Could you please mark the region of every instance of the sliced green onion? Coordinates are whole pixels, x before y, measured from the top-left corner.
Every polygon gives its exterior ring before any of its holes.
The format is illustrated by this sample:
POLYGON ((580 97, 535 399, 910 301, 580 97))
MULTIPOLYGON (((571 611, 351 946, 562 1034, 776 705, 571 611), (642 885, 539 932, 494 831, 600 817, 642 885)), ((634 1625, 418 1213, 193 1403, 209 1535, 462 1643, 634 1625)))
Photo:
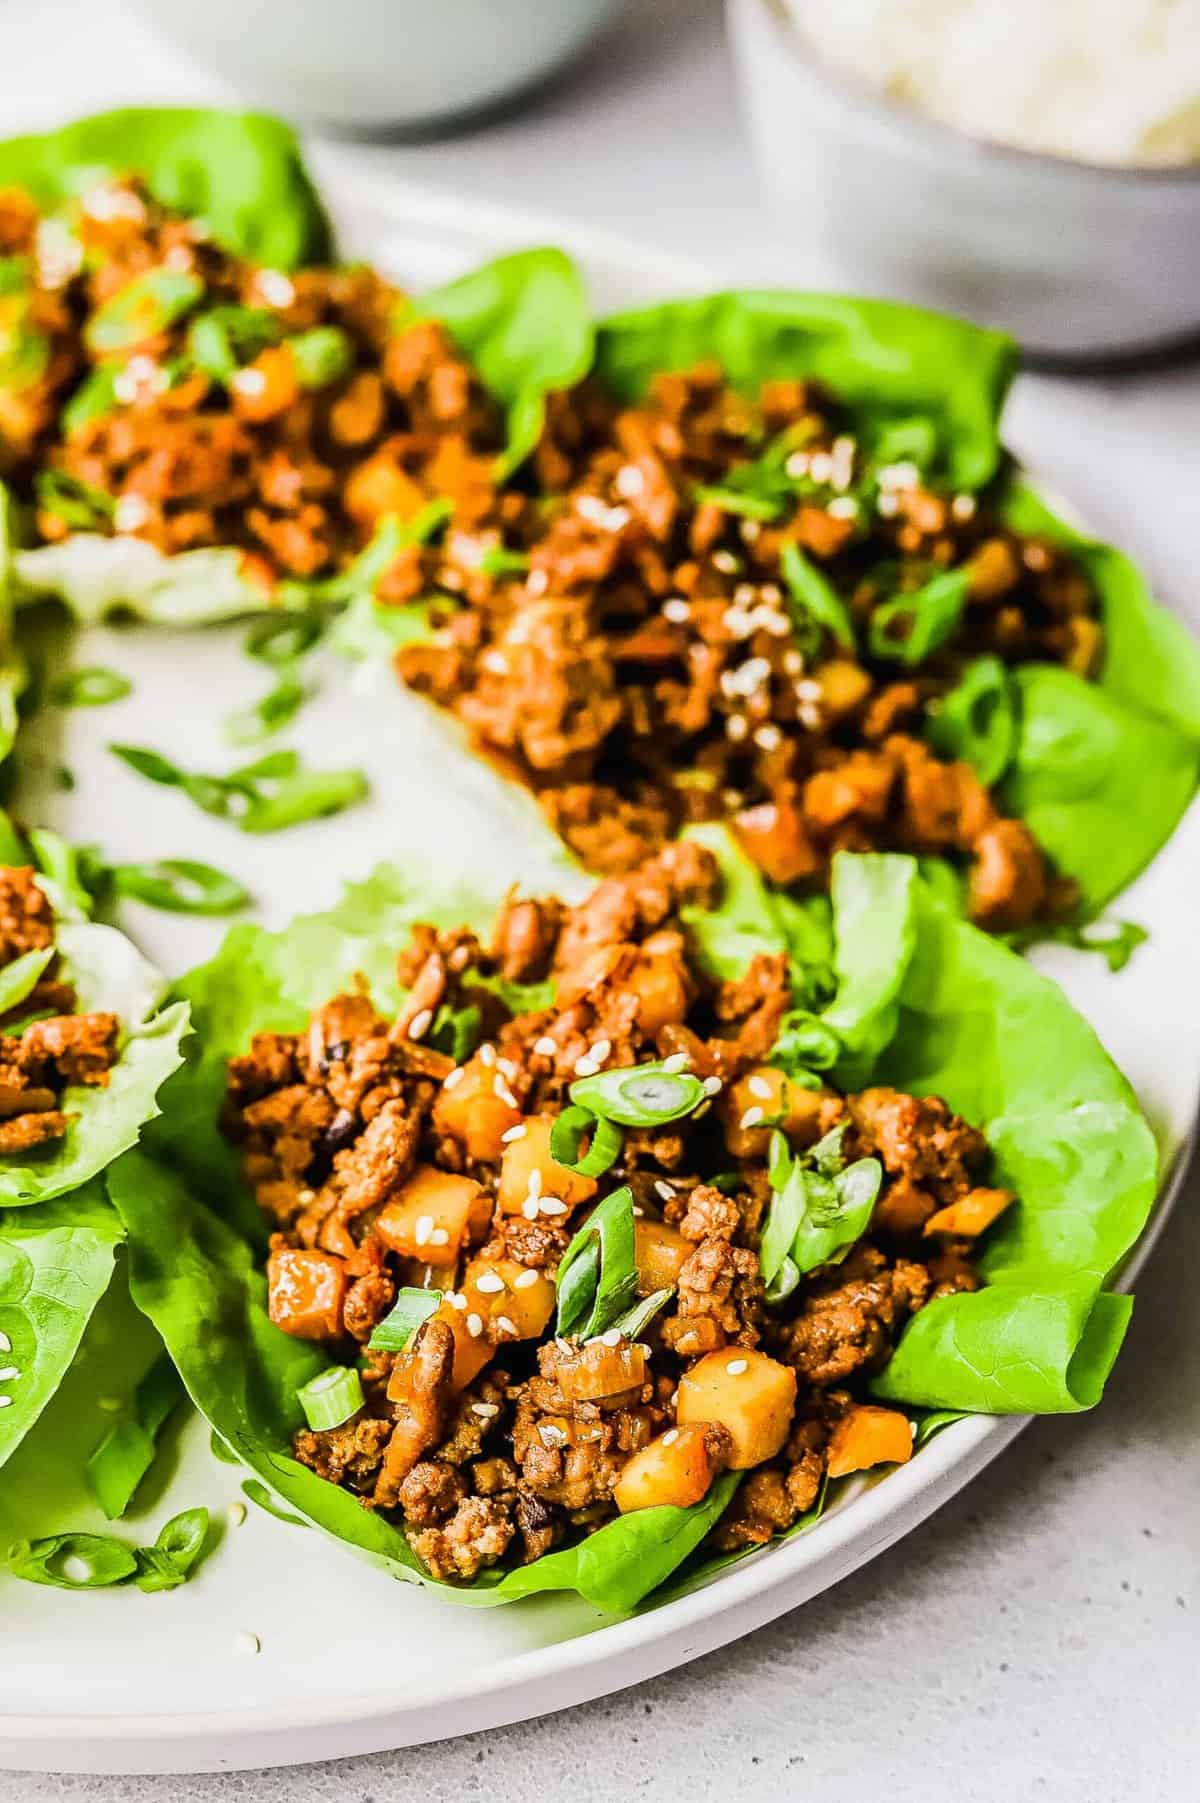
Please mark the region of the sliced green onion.
POLYGON ((364 1399, 359 1372, 353 1367, 331 1366, 297 1390, 297 1395, 309 1425, 314 1431, 324 1431, 339 1426, 363 1407, 364 1399))
POLYGON ((782 1131, 775 1129, 771 1134, 768 1151, 768 1181, 773 1190, 783 1189, 790 1174, 793 1161, 790 1145, 782 1131))
POLYGON ((118 406, 116 386, 118 371, 116 364, 106 363, 93 369, 76 389, 62 410, 60 422, 63 433, 69 437, 94 419, 105 417, 114 412, 118 406))
POLYGON ((368 793, 368 783, 364 773, 359 769, 304 772, 281 783, 274 794, 257 797, 237 821, 242 831, 254 833, 270 833, 339 812, 359 801, 368 793))
POLYGON ((1016 691, 1013 676, 998 657, 988 656, 979 658, 966 667, 956 687, 946 694, 929 716, 925 735, 939 757, 968 762, 985 785, 992 786, 1005 774, 1015 753, 1018 733, 1016 691))
POLYGON ((235 305, 223 305, 207 310, 193 319, 188 330, 187 349, 191 361, 214 381, 226 386, 241 366, 253 361, 262 350, 278 342, 282 334, 282 325, 276 315, 265 309, 248 308, 235 305))
POLYGON ((767 1058, 767 1062, 788 1072, 789 1077, 803 1087, 819 1087, 817 1080, 810 1075, 812 1071, 833 1068, 842 1053, 842 1043, 839 1035, 817 1015, 805 1009, 795 1009, 788 1012, 781 1022, 778 1036, 767 1058))
POLYGON ((439 1008, 428 1036, 428 1044, 452 1058, 455 1064, 463 1064, 470 1058, 482 1039, 482 1011, 476 1004, 470 1004, 457 1010, 444 1004, 439 1008))
POLYGON ((242 1491, 251 1502, 281 1522, 306 1529, 310 1525, 304 1518, 289 1511, 281 1505, 263 1483, 256 1479, 248 1479, 241 1484, 242 1491))
POLYGON ((667 1287, 652 1293, 639 1301, 624 1313, 609 1323, 609 1330, 620 1331, 629 1341, 635 1341, 642 1335, 650 1322, 671 1299, 675 1292, 673 1288, 667 1287))
POLYGON ((512 551, 503 546, 493 546, 486 550, 480 559, 478 568, 484 573, 492 577, 521 574, 528 570, 530 563, 529 557, 525 554, 512 551))
POLYGON ((103 354, 131 349, 160 333, 195 306, 204 295, 204 282, 195 274, 157 269, 134 278, 95 311, 84 328, 84 339, 90 351, 103 354))
POLYGON ((782 509, 782 502, 758 494, 729 487, 714 485, 698 485, 693 491, 693 497, 696 503, 714 505, 729 513, 768 523, 777 518, 782 509))
POLYGON ((353 345, 347 333, 338 326, 326 325, 316 327, 288 338, 285 342, 291 354, 300 386, 306 389, 319 389, 339 380, 349 372, 354 362, 353 345))
POLYGON ((623 1135, 619 1127, 611 1121, 594 1115, 590 1110, 575 1104, 565 1109, 557 1116, 552 1125, 549 1144, 550 1154, 555 1162, 580 1175, 594 1177, 601 1175, 615 1163, 622 1150, 623 1135), (591 1136, 588 1152, 580 1158, 579 1148, 585 1136, 591 1136))
POLYGON ((47 966, 55 955, 55 949, 52 945, 45 948, 38 948, 21 955, 0 970, 0 1015, 7 1014, 27 998, 34 989, 47 966))
POLYGON ((116 671, 97 665, 82 668, 67 674, 51 687, 49 698, 51 704, 62 707, 90 707, 108 705, 131 694, 133 686, 129 679, 116 671))
POLYGON ((272 735, 293 719, 312 692, 296 667, 281 666, 278 682, 258 700, 227 715, 224 724, 224 735, 231 744, 242 746, 256 743, 272 735))
POLYGON ((1129 921, 1101 921, 1084 925, 1065 923, 1034 931, 1030 943, 1049 942, 1062 943, 1082 952, 1097 954, 1104 958, 1111 972, 1117 973, 1126 966, 1137 947, 1150 937, 1146 928, 1129 921))
POLYGON ((122 1583, 135 1575, 139 1565, 134 1550, 112 1536, 68 1532, 17 1544, 11 1551, 8 1568, 12 1576, 26 1581, 69 1590, 100 1588, 122 1583))
POLYGON ((298 752, 281 750, 222 775, 187 772, 153 749, 113 743, 108 748, 144 778, 168 786, 178 787, 203 811, 232 821, 244 832, 269 833, 340 811, 363 797, 367 791, 366 777, 360 770, 310 771, 302 770, 298 752))
POLYGON ((111 873, 116 893, 164 911, 214 917, 233 913, 251 904, 253 896, 237 879, 207 864, 185 859, 164 859, 145 863, 114 866, 111 873))
POLYGON ((247 635, 243 648, 248 656, 285 670, 318 643, 324 631, 323 623, 314 615, 296 613, 269 617, 254 623, 247 635))
POLYGON ((55 515, 73 530, 92 531, 101 528, 113 520, 117 503, 112 496, 63 470, 43 469, 35 479, 35 490, 38 506, 55 515))
POLYGON ((798 624, 804 626, 815 625, 830 632, 839 645, 851 652, 855 647, 855 633, 849 609, 830 581, 793 541, 786 541, 780 553, 781 569, 798 624))
POLYGON ((138 774, 151 781, 166 786, 182 786, 185 774, 180 767, 153 749, 111 742, 108 749, 138 774))
POLYGON ((765 1289, 765 1301, 771 1305, 777 1305, 793 1293, 800 1281, 800 1271, 790 1255, 785 1255, 779 1267, 765 1289))
POLYGON ((625 1186, 600 1203, 567 1247, 556 1273, 558 1335, 578 1333, 586 1338, 605 1331, 637 1301, 636 1236, 632 1192, 625 1186))
POLYGON ((902 594, 876 608, 870 621, 869 642, 871 652, 875 657, 897 660, 911 667, 921 664, 952 636, 962 618, 969 587, 969 576, 964 569, 940 572, 914 592, 902 594))
POLYGON ((400 1351, 406 1350, 418 1328, 436 1312, 442 1301, 443 1292, 438 1289, 422 1289, 407 1287, 398 1290, 395 1302, 389 1313, 376 1324, 368 1343, 371 1350, 400 1351))
POLYGON ((650 1128, 670 1122, 688 1114, 704 1100, 706 1092, 701 1081, 691 1073, 667 1071, 660 1062, 630 1068, 616 1069, 580 1078, 571 1084, 569 1094, 572 1101, 587 1108, 599 1118, 625 1126, 650 1128))

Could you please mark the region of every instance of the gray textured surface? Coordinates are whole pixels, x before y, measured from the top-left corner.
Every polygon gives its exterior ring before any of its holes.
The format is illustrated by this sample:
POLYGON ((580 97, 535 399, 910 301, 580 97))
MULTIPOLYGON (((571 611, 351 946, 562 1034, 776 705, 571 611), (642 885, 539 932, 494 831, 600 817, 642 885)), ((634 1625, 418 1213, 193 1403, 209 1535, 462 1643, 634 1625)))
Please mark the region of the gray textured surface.
MULTIPOLYGON (((1198 1796, 1196 1676, 1200 1658, 1200 1184, 1194 1177, 1141 1288, 1128 1345, 1102 1409, 1084 1418, 1038 1423, 970 1489, 904 1543, 824 1597, 742 1643, 632 1692, 540 1722, 396 1755, 245 1777, 63 1778, 0 1774, 0 1803, 235 1803, 389 1803, 473 1799, 600 1803, 618 1796, 802 1798, 811 1803, 884 1797, 898 1803, 1190 1803, 1198 1796)), ((364 151, 364 161, 489 197, 566 211, 725 263, 734 275, 793 270, 769 233, 731 115, 731 86, 720 52, 716 0, 646 0, 594 68, 543 97, 532 110, 444 145, 364 151)), ((1194 593, 1197 380, 1035 386, 1056 401, 1052 426, 1039 410, 1038 462, 1148 560, 1177 596, 1194 593), (1133 434, 1139 455, 1122 459, 1120 492, 1111 490, 1111 458, 1133 434)), ((79 0, 46 0, 37 8, 0 0, 6 31, 0 114, 6 121, 137 97, 203 97, 213 86, 143 47, 127 55, 99 8, 79 0)), ((1018 446, 1036 388, 1030 383, 1013 411, 1018 446)))

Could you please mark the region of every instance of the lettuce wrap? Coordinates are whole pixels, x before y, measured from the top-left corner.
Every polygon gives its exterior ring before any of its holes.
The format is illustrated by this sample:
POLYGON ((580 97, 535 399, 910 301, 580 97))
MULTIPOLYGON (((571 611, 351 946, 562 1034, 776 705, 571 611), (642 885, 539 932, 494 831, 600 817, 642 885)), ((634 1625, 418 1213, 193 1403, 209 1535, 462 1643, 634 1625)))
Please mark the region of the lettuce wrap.
MULTIPOLYGON (((742 968, 755 950, 790 951, 797 993, 825 993, 815 1016, 835 1045, 841 1075, 940 1094, 988 1133, 1000 1182, 1018 1187, 1021 1202, 985 1252, 986 1287, 930 1303, 913 1319, 875 1390, 910 1405, 947 1411, 1069 1412, 1094 1404, 1119 1346, 1131 1304, 1107 1285, 1144 1224, 1155 1195, 1156 1147, 1130 1088, 1060 991, 1011 952, 936 905, 907 856, 841 854, 829 903, 801 912, 766 890, 726 836, 706 833, 726 875, 725 906, 687 919, 705 954, 725 969, 742 968)), ((296 1031, 318 1003, 361 970, 381 1008, 396 1005, 393 955, 414 920, 486 926, 497 897, 430 892, 403 869, 385 865, 329 913, 302 918, 281 933, 237 926, 215 958, 179 983, 197 1028, 184 1068, 167 1088, 164 1118, 108 1174, 109 1193, 128 1233, 132 1295, 162 1336, 194 1400, 224 1443, 291 1509, 398 1577, 427 1581, 402 1531, 293 1459, 290 1437, 304 1421, 295 1391, 329 1363, 321 1348, 292 1339, 269 1322, 262 1262, 265 1227, 239 1180, 235 1156, 216 1128, 226 1062, 259 1030, 296 1031)), ((732 1473, 691 1509, 655 1507, 613 1520, 583 1541, 505 1575, 484 1572, 470 1587, 445 1587, 456 1600, 492 1604, 549 1589, 573 1589, 604 1611, 626 1612, 686 1563, 737 1487, 732 1473)))

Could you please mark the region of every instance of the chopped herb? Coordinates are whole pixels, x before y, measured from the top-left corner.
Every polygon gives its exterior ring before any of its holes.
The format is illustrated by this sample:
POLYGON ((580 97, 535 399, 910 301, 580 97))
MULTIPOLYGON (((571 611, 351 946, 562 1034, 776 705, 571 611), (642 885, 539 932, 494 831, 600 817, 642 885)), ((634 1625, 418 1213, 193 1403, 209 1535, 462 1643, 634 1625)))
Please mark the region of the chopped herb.
POLYGON ((95 311, 84 328, 84 339, 90 351, 101 354, 131 349, 158 335, 193 308, 204 295, 204 283, 194 274, 158 269, 136 277, 95 311))
POLYGON ((296 1393, 310 1428, 315 1431, 325 1431, 341 1425, 363 1407, 364 1400, 359 1373, 354 1367, 335 1366, 327 1368, 298 1389, 296 1393))
POLYGON ((128 864, 111 867, 110 876, 117 893, 164 911, 205 916, 225 916, 251 904, 253 896, 237 879, 207 864, 185 859, 164 859, 137 864, 128 864))
POLYGON ((124 698, 132 692, 133 684, 120 673, 103 666, 88 666, 69 673, 52 685, 49 694, 51 704, 61 707, 91 707, 107 705, 124 698))
POLYGON ((713 505, 729 513, 764 522, 774 520, 780 512, 782 504, 779 500, 726 486, 699 485, 692 491, 696 503, 713 505))
POLYGON ((625 1186, 601 1202, 569 1244, 556 1273, 558 1335, 579 1334, 585 1338, 605 1331, 631 1308, 637 1300, 636 1236, 632 1192, 625 1186))
POLYGON ((38 473, 35 482, 36 499, 40 508, 55 515, 74 530, 93 531, 112 522, 117 504, 113 497, 65 471, 45 468, 38 473))
POLYGON ((143 777, 162 785, 180 788, 201 810, 232 821, 244 832, 269 833, 340 811, 360 799, 367 793, 366 777, 360 770, 304 771, 296 751, 279 751, 222 775, 188 772, 150 748, 113 743, 109 749, 143 777))
POLYGON ((985 655, 967 666, 956 686, 943 697, 929 716, 926 737, 941 758, 969 762, 984 785, 993 787, 1006 772, 1015 752, 1018 732, 1016 685, 1000 658, 985 655))
POLYGON ((268 737, 290 722, 312 692, 301 676, 298 665, 280 666, 280 675, 274 686, 256 702, 233 711, 226 718, 224 725, 225 736, 233 745, 250 745, 268 737))
POLYGON ((869 638, 870 650, 875 657, 900 661, 909 666, 920 665, 951 637, 959 624, 966 604, 970 577, 964 569, 939 572, 914 592, 902 594, 876 608, 871 618, 869 638))
POLYGON ((319 389, 339 380, 349 372, 353 365, 354 357, 353 345, 347 333, 337 326, 328 325, 316 327, 286 339, 286 345, 291 354, 300 386, 305 389, 319 389))
POLYGON ((592 1177, 600 1176, 615 1163, 622 1149, 624 1137, 619 1126, 607 1119, 595 1115, 587 1108, 573 1104, 560 1112, 553 1122, 549 1144, 550 1154, 556 1163, 581 1175, 592 1177), (580 1157, 580 1146, 585 1135, 589 1137, 589 1150, 580 1157))
POLYGON ((378 1322, 373 1331, 369 1343, 371 1350, 402 1351, 406 1349, 418 1328, 436 1312, 442 1300, 442 1290, 405 1287, 397 1291, 395 1303, 389 1313, 378 1322))
POLYGON ((487 549, 480 558, 479 567, 482 572, 493 577, 522 574, 528 570, 530 562, 529 557, 523 553, 514 552, 502 546, 495 546, 487 549))
POLYGON ((570 1085, 569 1098, 602 1119, 624 1126, 651 1127, 662 1125, 691 1113, 706 1098, 703 1083, 691 1073, 668 1071, 660 1061, 636 1067, 612 1070, 579 1078, 570 1085))
POLYGON ((843 648, 852 651, 855 647, 854 628, 848 608, 824 573, 792 542, 783 544, 780 562, 798 629, 810 632, 814 625, 828 631, 843 648))

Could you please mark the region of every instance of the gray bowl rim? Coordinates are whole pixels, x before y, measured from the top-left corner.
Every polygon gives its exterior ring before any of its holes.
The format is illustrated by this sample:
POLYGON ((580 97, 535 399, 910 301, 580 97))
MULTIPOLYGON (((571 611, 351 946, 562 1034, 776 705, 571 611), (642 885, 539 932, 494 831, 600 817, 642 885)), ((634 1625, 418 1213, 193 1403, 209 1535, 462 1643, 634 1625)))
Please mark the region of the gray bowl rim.
POLYGON ((1200 187, 1200 161, 1167 165, 1106 164, 1028 149, 973 134, 892 99, 865 80, 860 80, 822 56, 800 24, 788 11, 784 0, 730 0, 731 7, 738 4, 758 10, 774 33, 784 55, 791 56, 808 73, 870 118, 886 135, 917 140, 926 150, 950 149, 970 161, 1011 165, 1027 171, 1039 167, 1055 178, 1089 180, 1098 185, 1192 189, 1200 187))

